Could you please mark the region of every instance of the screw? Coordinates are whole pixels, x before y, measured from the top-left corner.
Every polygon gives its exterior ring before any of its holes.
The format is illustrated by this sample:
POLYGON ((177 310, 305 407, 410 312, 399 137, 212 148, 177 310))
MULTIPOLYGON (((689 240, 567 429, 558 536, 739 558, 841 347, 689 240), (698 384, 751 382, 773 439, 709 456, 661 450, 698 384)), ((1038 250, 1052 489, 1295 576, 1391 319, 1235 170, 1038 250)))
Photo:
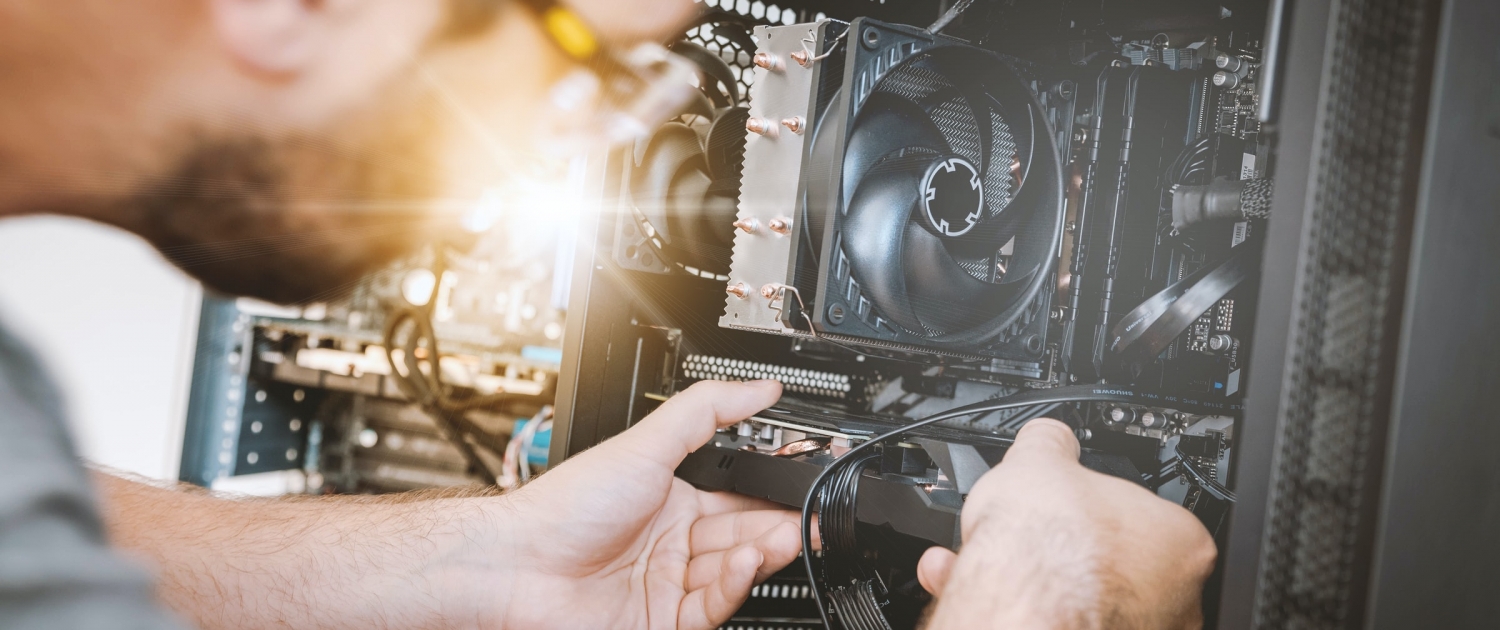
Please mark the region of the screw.
POLYGON ((768 222, 768 228, 774 232, 784 235, 790 233, 791 225, 789 219, 778 217, 768 222))
POLYGON ((802 117, 798 116, 793 116, 788 118, 784 118, 780 123, 794 133, 800 134, 803 129, 804 121, 802 117))
POLYGON ((828 310, 828 316, 829 322, 835 325, 843 324, 846 314, 846 310, 841 304, 832 304, 828 310))
POLYGON ((1050 314, 1051 319, 1054 321, 1060 321, 1064 318, 1065 313, 1064 309, 1060 307, 1053 309, 1050 314))
POLYGON ((1074 82, 1069 80, 1064 80, 1055 85, 1055 92, 1061 97, 1065 99, 1071 100, 1075 93, 1076 86, 1074 82))
POLYGON ((1065 229, 1067 233, 1072 233, 1077 231, 1078 226, 1076 222, 1070 221, 1065 225, 1065 229))
POLYGON ((755 218, 744 218, 742 219, 737 219, 733 224, 735 227, 748 234, 754 232, 759 224, 755 218))
POLYGON ((727 293, 741 299, 745 299, 748 295, 748 290, 746 286, 743 282, 729 284, 726 288, 726 293, 727 293))
POLYGON ((770 53, 762 51, 754 54, 752 62, 758 67, 770 70, 780 70, 783 66, 780 58, 770 53))

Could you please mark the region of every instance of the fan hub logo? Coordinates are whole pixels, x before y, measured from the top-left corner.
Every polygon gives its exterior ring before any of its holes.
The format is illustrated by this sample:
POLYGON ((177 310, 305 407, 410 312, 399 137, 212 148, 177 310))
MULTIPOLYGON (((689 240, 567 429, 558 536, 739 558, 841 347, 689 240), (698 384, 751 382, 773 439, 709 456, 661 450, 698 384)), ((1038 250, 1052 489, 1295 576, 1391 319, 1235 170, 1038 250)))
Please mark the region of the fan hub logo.
POLYGON ((964 159, 955 156, 934 162, 928 169, 922 181, 922 207, 929 224, 941 235, 951 237, 961 236, 973 229, 983 216, 984 208, 984 198, 980 176, 976 168, 964 159))

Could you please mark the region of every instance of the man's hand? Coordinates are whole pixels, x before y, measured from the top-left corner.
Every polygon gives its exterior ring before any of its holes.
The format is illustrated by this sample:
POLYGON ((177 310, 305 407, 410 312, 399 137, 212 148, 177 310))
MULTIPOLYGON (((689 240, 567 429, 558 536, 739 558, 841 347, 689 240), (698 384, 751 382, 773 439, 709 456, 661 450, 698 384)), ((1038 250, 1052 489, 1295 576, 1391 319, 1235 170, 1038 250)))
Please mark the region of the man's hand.
POLYGON ((685 455, 709 441, 717 428, 736 422, 774 403, 781 393, 779 383, 709 383, 696 384, 624 433, 552 469, 519 491, 499 497, 473 490, 381 496, 227 500, 196 492, 159 489, 101 474, 106 521, 113 543, 153 565, 160 575, 159 598, 201 628, 542 628, 710 629, 721 625, 745 600, 751 585, 792 561, 800 550, 798 514, 742 497, 697 491, 672 474, 685 455))
POLYGON ((928 550, 917 567, 923 587, 938 596, 928 628, 936 630, 988 628, 1057 628, 1164 629, 1201 627, 1201 585, 1211 571, 1217 550, 1204 527, 1188 512, 1127 481, 1089 471, 1078 464, 1079 446, 1070 429, 1057 421, 1042 419, 1026 424, 1001 464, 981 478, 966 501, 961 520, 964 544, 959 555, 941 547, 928 550))
POLYGON ((686 455, 709 441, 717 428, 736 422, 776 402, 782 388, 774 381, 746 383, 703 382, 676 396, 628 431, 556 467, 509 497, 518 542, 511 557, 518 571, 503 626, 518 628, 658 628, 705 629, 718 627, 744 602, 751 586, 792 561, 800 550, 799 514, 742 497, 697 491, 672 473, 686 455))

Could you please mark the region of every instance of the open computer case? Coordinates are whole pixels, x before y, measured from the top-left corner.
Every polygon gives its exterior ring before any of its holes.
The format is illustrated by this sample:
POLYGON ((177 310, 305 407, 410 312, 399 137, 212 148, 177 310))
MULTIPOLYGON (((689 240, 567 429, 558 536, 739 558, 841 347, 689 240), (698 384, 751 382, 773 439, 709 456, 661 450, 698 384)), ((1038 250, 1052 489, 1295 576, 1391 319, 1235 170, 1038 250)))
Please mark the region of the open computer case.
POLYGON ((182 477, 199 483, 260 470, 307 470, 308 491, 372 492, 461 483, 517 458, 554 465, 626 429, 675 393, 700 380, 780 379, 786 394, 776 406, 717 434, 677 470, 691 484, 820 509, 825 547, 811 573, 798 562, 759 587, 727 628, 913 628, 928 598, 913 578, 916 558, 929 545, 961 546, 957 519, 972 482, 1000 459, 1020 424, 1045 414, 1074 426, 1087 467, 1138 483, 1191 510, 1216 537, 1220 561, 1204 592, 1205 624, 1216 628, 1495 627, 1500 551, 1500 430, 1489 395, 1500 380, 1500 256, 1500 43, 1500 5, 1488 0, 704 0, 700 17, 666 46, 697 70, 696 96, 679 115, 630 146, 577 161, 567 177, 600 210, 548 234, 528 259, 556 262, 534 270, 501 245, 414 278, 432 259, 412 260, 370 280, 326 313, 264 313, 221 299, 205 304, 182 477), (444 299, 433 334, 455 358, 454 396, 433 410, 382 369, 401 321, 380 308, 412 284, 444 299))

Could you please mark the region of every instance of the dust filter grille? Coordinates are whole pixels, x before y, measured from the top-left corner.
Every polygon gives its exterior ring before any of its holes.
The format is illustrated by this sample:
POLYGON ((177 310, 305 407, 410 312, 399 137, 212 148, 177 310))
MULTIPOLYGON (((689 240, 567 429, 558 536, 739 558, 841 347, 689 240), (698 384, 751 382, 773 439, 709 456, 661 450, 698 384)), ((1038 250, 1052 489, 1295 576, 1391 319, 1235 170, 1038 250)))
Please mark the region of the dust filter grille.
POLYGON ((1350 0, 1334 4, 1323 110, 1317 126, 1323 139, 1315 149, 1308 236, 1303 253, 1303 286, 1293 300, 1297 325, 1290 349, 1268 503, 1254 621, 1258 628, 1345 628, 1361 623, 1368 546, 1389 414, 1391 371, 1406 261, 1405 225, 1409 225, 1413 192, 1413 153, 1421 144, 1426 93, 1425 42, 1432 3, 1421 0, 1350 0))

